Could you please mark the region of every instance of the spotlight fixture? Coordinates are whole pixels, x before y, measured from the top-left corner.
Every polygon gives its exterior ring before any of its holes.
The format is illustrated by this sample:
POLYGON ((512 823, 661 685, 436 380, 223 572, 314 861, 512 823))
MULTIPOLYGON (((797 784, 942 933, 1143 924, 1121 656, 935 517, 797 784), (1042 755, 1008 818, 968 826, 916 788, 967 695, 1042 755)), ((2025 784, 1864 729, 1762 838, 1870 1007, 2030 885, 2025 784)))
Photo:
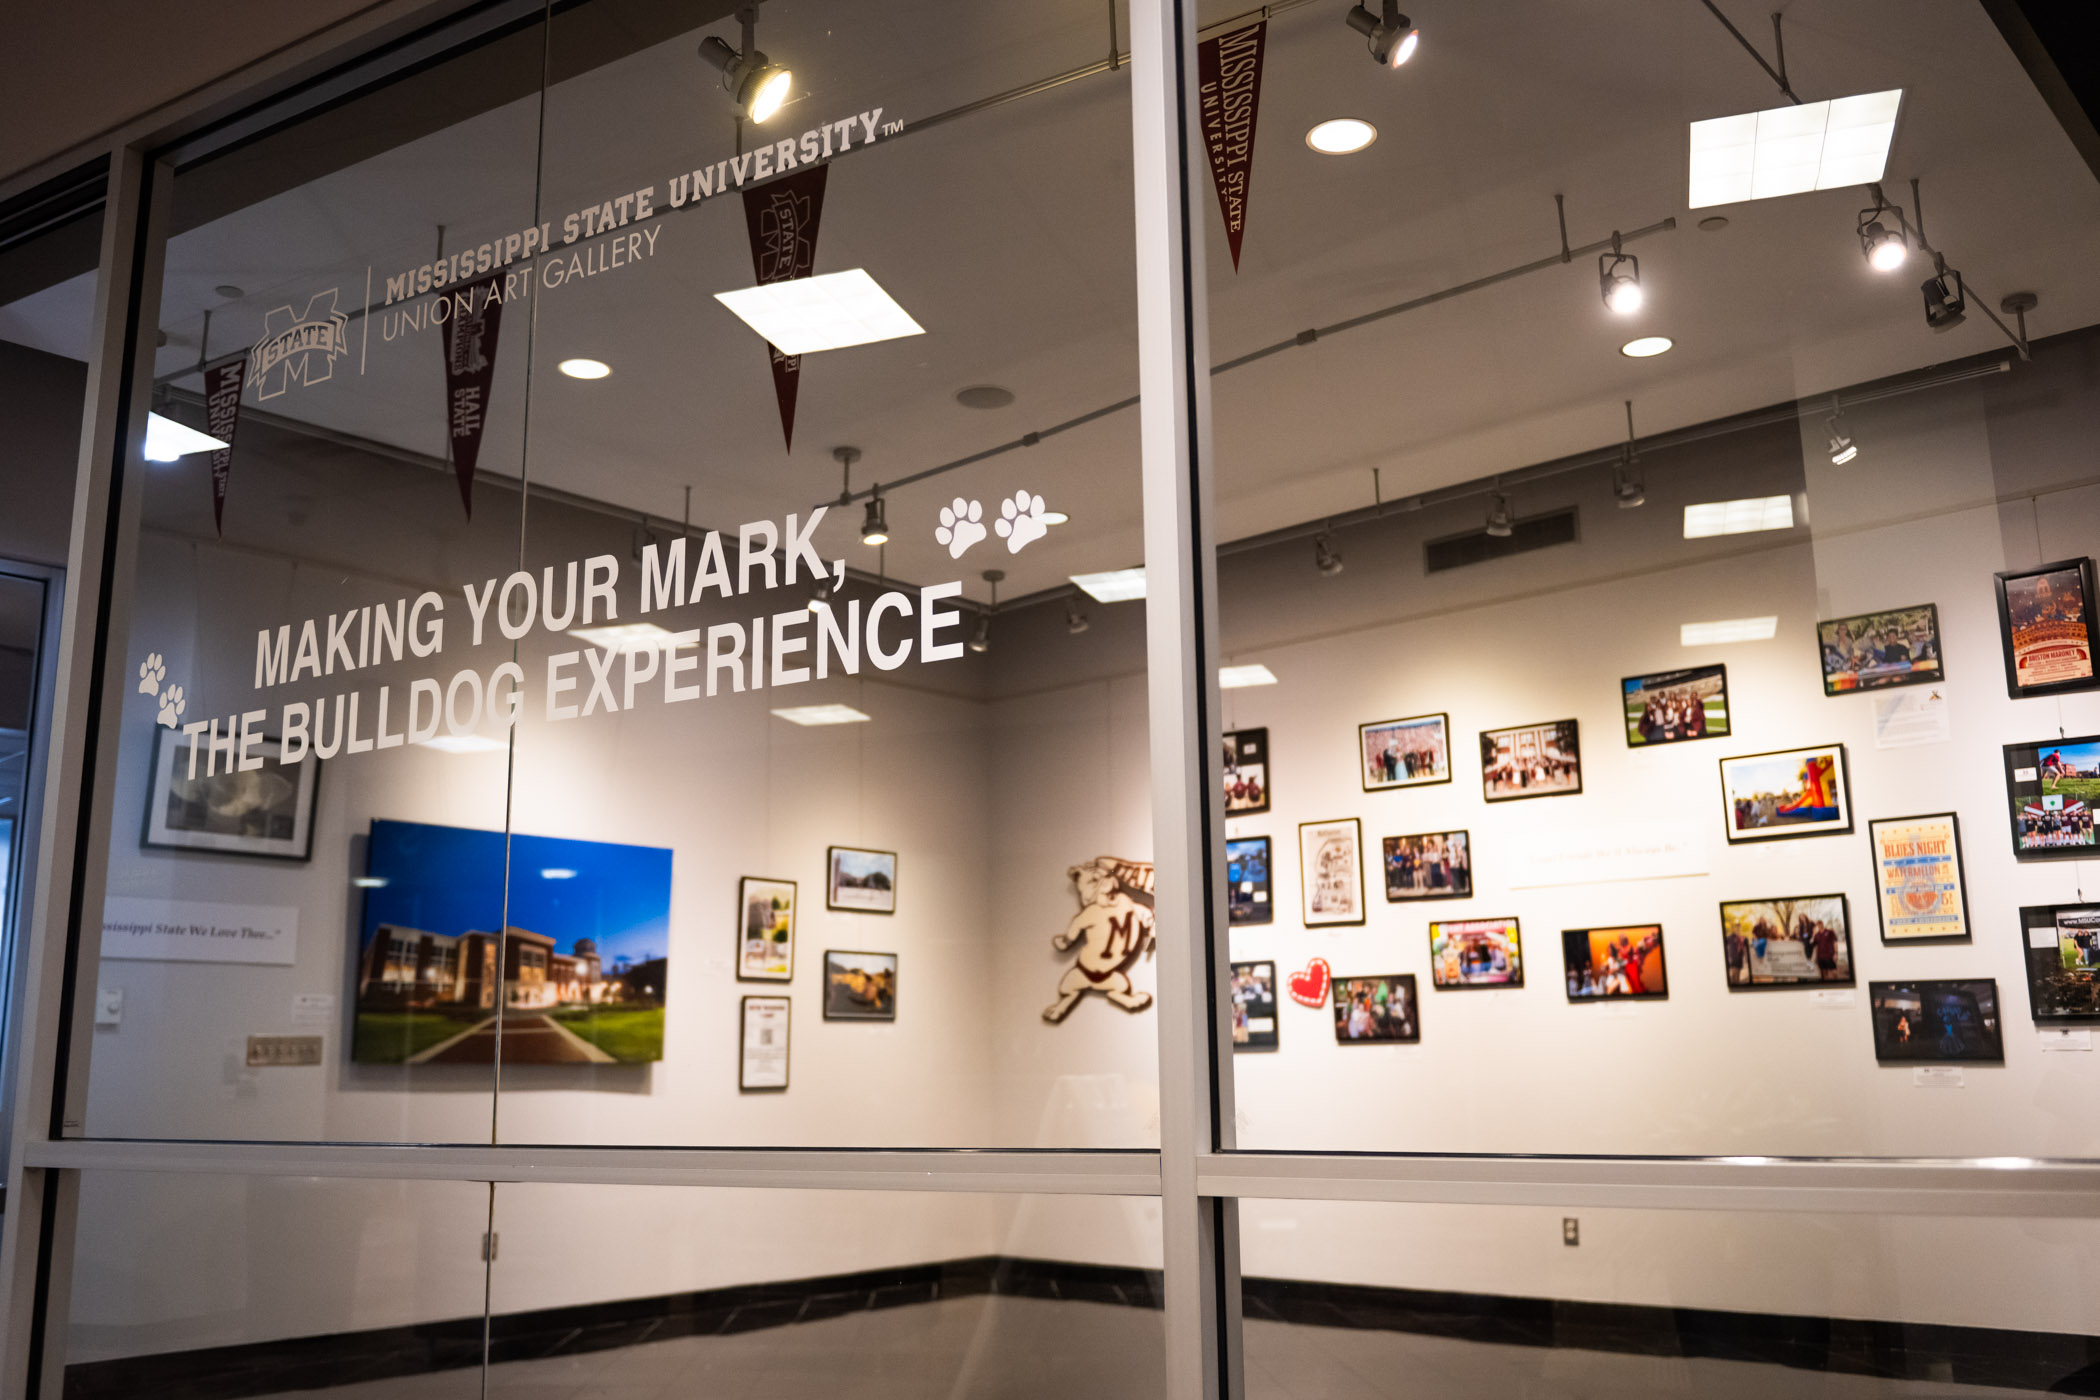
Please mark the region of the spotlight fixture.
POLYGON ((1072 635, 1078 635, 1087 631, 1090 626, 1089 618, 1079 607, 1076 597, 1068 598, 1065 621, 1068 633, 1072 635))
POLYGON ((1621 347, 1620 354, 1630 358, 1650 358, 1667 352, 1673 348, 1674 343, 1670 338, 1662 336, 1647 336, 1637 338, 1628 342, 1621 347))
POLYGON ((1907 258, 1909 250, 1909 225, 1901 207, 1889 205, 1877 184, 1871 188, 1876 200, 1875 207, 1859 211, 1856 229, 1863 253, 1870 267, 1877 271, 1888 272, 1900 268, 1907 258))
POLYGON ((1645 503, 1644 475, 1638 471, 1631 401, 1625 403, 1628 429, 1628 440, 1622 450, 1620 463, 1614 468, 1612 491, 1619 509, 1637 509, 1645 503))
POLYGON ((1827 421, 1830 438, 1828 449, 1832 465, 1844 465, 1858 456, 1858 445, 1842 430, 1841 415, 1835 414, 1827 421))
POLYGON ((1497 488, 1493 493, 1484 531, 1488 536, 1495 538, 1509 538, 1513 533, 1515 520, 1509 498, 1497 488))
POLYGON ((1305 139, 1309 148, 1323 154, 1349 154, 1365 149, 1377 140, 1377 128, 1370 123, 1356 118, 1335 118, 1319 122, 1308 130, 1305 139))
POLYGON ((990 649, 991 617, 997 606, 997 587, 1006 575, 1001 569, 984 570, 981 576, 990 586, 991 600, 987 609, 979 614, 978 620, 972 634, 965 644, 968 651, 975 654, 983 654, 990 649))
POLYGON ((1333 549, 1328 535, 1324 531, 1315 538, 1315 564, 1318 571, 1323 575, 1332 577, 1343 571, 1344 566, 1342 558, 1338 551, 1333 549))
POLYGON ((755 0, 741 6, 737 13, 742 33, 741 53, 719 37, 709 36, 699 45, 698 54, 721 73, 723 90, 731 95, 741 115, 756 123, 763 123, 777 112, 789 95, 792 83, 791 70, 771 63, 765 54, 755 48, 754 35, 758 4, 755 0))
POLYGON ((1382 13, 1375 15, 1361 3, 1354 6, 1346 16, 1347 25, 1367 37, 1369 51, 1375 62, 1387 68, 1398 68, 1412 57, 1419 43, 1419 32, 1398 8, 1398 0, 1382 0, 1382 13))
POLYGON ((1921 287, 1928 327, 1937 334, 1964 323, 1966 305, 1961 275, 1958 271, 1947 268, 1943 258, 1935 256, 1936 275, 1925 280, 1921 287))
POLYGON ((831 601, 836 593, 836 586, 830 577, 819 576, 813 580, 808 610, 814 614, 826 612, 830 609, 831 601))
POLYGON ((864 508, 864 516, 861 531, 861 540, 864 545, 879 546, 887 542, 889 535, 886 524, 885 499, 880 493, 878 483, 864 508))
POLYGON ((1638 258, 1622 252, 1620 234, 1615 230, 1612 236, 1612 251, 1599 256, 1599 275, 1603 299, 1609 310, 1622 315, 1629 315, 1639 310, 1644 302, 1638 258))

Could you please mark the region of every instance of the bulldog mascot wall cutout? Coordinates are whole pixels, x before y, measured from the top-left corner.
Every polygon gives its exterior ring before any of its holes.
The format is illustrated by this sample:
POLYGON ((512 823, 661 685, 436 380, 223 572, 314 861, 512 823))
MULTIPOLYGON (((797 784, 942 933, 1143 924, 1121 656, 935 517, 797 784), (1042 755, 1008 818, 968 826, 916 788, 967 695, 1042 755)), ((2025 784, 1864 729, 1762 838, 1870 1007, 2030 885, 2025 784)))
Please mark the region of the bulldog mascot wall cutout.
POLYGON ((1059 953, 1078 948, 1074 963, 1058 983, 1058 1000, 1043 1011, 1043 1019, 1054 1024, 1063 1021, 1088 993, 1098 993, 1128 1012, 1139 1012, 1152 1005, 1152 995, 1135 989, 1128 973, 1141 955, 1149 957, 1155 949, 1153 897, 1154 865, 1105 856, 1067 870, 1081 906, 1064 931, 1050 940, 1059 953))

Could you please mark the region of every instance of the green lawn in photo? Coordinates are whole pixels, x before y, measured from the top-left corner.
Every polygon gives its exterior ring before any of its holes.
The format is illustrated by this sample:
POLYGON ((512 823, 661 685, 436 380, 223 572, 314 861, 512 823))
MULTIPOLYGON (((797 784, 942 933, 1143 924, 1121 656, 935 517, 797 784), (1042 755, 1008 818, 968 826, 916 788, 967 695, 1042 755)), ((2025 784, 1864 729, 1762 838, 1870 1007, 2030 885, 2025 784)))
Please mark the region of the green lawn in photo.
MULTIPOLYGON (((1702 699, 1706 736, 1724 735, 1729 731, 1725 697, 1716 695, 1702 699)), ((1635 692, 1626 696, 1625 719, 1629 740, 1636 745, 1641 744, 1640 721, 1646 705, 1646 696, 1635 692)), ((2100 780, 2092 780, 2099 786, 2100 780)))
POLYGON ((549 1013, 562 1027, 622 1062, 647 1062, 661 1059, 665 1014, 663 1006, 648 1007, 578 1007, 562 1009, 549 1013))
POLYGON ((360 1010, 355 1018, 353 1060, 359 1063, 404 1063, 417 1054, 474 1026, 488 1014, 480 1011, 462 1015, 430 1010, 398 1010, 382 1011, 360 1010))
POLYGON ((2038 796, 2027 798, 2019 806, 2031 801, 2039 806, 2041 796, 2061 795, 2068 800, 2082 800, 2090 807, 2100 800, 2100 777, 2064 777, 2053 782, 2044 781, 2038 785, 2038 796))

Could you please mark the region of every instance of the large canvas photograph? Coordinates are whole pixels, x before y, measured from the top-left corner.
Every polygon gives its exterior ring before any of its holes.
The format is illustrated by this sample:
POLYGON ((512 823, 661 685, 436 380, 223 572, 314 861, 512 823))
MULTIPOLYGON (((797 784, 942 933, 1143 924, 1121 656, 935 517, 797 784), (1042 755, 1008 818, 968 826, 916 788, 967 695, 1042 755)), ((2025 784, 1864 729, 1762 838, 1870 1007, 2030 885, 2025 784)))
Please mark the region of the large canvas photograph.
POLYGON ((2004 1057, 2003 1033, 1994 979, 1953 979, 1949 980, 1876 981, 1869 984, 1869 999, 1876 1058, 1886 1063, 1949 1062, 2003 1063, 2004 1057))
POLYGON ((1415 975, 1407 974, 1334 978, 1332 1003, 1336 1042, 1343 1045, 1414 1043, 1421 1039, 1415 975))
POLYGON ((828 950, 824 952, 824 994, 822 1013, 824 1021, 895 1021, 897 1012, 897 981, 898 959, 895 953, 828 950))
POLYGON ((1271 840, 1267 835, 1228 839, 1226 845, 1228 888, 1228 922, 1231 927, 1265 925, 1274 921, 1271 872, 1272 864, 1271 840))
POLYGON ((1234 1051, 1261 1051, 1278 1049, 1280 1043, 1276 970, 1274 961, 1232 962, 1231 1004, 1234 1051))
POLYGON ((2008 693, 2016 698, 2063 693, 2094 688, 2100 681, 2095 665, 2095 568, 2089 557, 2051 563, 2032 570, 2002 572, 1995 575, 2001 636, 2008 693))
POLYGON ((1387 837, 1382 841, 1386 900, 1397 903, 1427 900, 1471 898, 1474 889, 1469 831, 1456 830, 1387 837))
POLYGON ((1429 923, 1429 932, 1433 986, 1439 990, 1475 988, 1522 988, 1524 981, 1519 920, 1511 917, 1429 923))
POLYGON ((375 819, 368 842, 351 1059, 366 1064, 491 1064, 500 1055, 502 1063, 578 1065, 649 1062, 662 1058, 673 853, 663 848, 512 834, 506 853, 504 833, 375 819))
POLYGON ((1265 727, 1227 732, 1223 736, 1223 775, 1226 817, 1264 813, 1270 810, 1271 803, 1267 755, 1268 733, 1265 727))
POLYGON ((2014 855, 2020 860, 2078 859, 2095 853, 2094 803, 2100 801, 2100 734, 2003 746, 2007 797, 2014 855))
POLYGON ((1355 817, 1331 821, 1299 824, 1302 898, 1302 921, 1306 927, 1361 924, 1366 920, 1360 827, 1355 817))
POLYGON ((1563 930, 1564 968, 1568 1001, 1578 1003, 1618 1000, 1664 998, 1669 993, 1660 924, 1563 930))
POLYGON ((1750 988, 1854 985, 1855 977, 1850 938, 1848 899, 1843 893, 1723 902, 1720 907, 1727 981, 1731 988, 1750 988))
POLYGON ((1945 674, 1936 604, 1926 604, 1818 622, 1818 636, 1823 684, 1826 697, 1944 680, 1945 674))
POLYGON ((2023 907, 2020 912, 2031 1014, 2037 1026, 2100 1023, 2100 905, 2080 903, 2023 907))
POLYGON ((1722 759, 1720 765, 1727 839, 1732 844, 1765 840, 1850 833, 1853 826, 1843 745, 1820 746, 1722 759))
POLYGON ((216 773, 205 738, 158 727, 142 842, 144 846, 304 861, 311 857, 320 760, 309 748, 303 760, 288 768, 281 766, 282 745, 278 738, 265 736, 248 751, 266 762, 264 767, 240 772, 224 749, 216 773))
POLYGON ((1479 734, 1484 796, 1490 802, 1575 794, 1582 790, 1578 721, 1568 720, 1483 731, 1479 734))
POLYGON ((1436 714, 1411 718, 1381 721, 1359 725, 1359 752, 1363 790, 1370 791, 1450 782, 1451 778, 1447 715, 1436 714))
POLYGON ((1626 678, 1621 682, 1628 746, 1638 748, 1712 737, 1725 737, 1731 734, 1725 665, 1714 665, 1626 678))

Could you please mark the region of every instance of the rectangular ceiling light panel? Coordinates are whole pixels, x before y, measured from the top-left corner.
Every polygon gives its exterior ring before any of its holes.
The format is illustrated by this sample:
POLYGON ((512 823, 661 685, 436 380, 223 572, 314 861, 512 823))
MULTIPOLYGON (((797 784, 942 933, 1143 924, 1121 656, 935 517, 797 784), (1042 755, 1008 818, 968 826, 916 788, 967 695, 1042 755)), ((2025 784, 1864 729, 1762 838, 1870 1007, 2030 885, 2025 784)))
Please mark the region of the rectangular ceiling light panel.
POLYGON ((1791 495, 1776 496, 1687 505, 1684 509, 1683 536, 1687 539, 1791 529, 1794 524, 1791 495))
POLYGON ((646 650, 664 647, 678 635, 654 623, 631 623, 575 629, 568 634, 591 645, 617 652, 646 650))
POLYGON ((869 722, 870 716, 844 704, 821 704, 775 709, 770 712, 775 716, 801 726, 817 726, 869 722))
POLYGON ((1776 634, 1777 616, 1763 616, 1681 624, 1681 645, 1687 647, 1767 640, 1776 634))
POLYGON ((1222 667, 1219 672, 1220 689, 1234 689, 1278 684, 1277 677, 1262 663, 1222 667))
POLYGON ((793 356, 923 334, 923 328, 862 268, 842 272, 788 280, 716 294, 716 298, 785 355, 793 356))
POLYGON ((1897 89, 1814 103, 1790 106, 1690 123, 1689 206, 1698 208, 1876 182, 1883 177, 1903 92, 1897 89))
POLYGON ((1107 603, 1142 599, 1146 596, 1144 568, 1140 566, 1135 568, 1070 576, 1069 580, 1097 601, 1107 603))

